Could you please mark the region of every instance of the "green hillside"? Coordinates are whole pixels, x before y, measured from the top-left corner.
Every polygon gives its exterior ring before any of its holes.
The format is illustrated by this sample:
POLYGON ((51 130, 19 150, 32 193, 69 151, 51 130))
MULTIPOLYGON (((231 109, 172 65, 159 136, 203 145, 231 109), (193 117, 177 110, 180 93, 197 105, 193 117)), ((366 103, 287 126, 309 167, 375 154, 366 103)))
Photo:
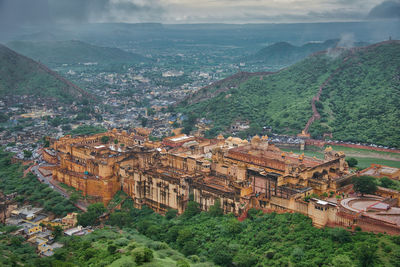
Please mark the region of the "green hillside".
POLYGON ((36 42, 28 41, 15 41, 7 43, 7 46, 21 54, 42 62, 50 66, 62 64, 70 64, 94 62, 101 63, 136 63, 149 61, 148 59, 138 54, 130 53, 117 48, 103 47, 96 46, 75 40, 69 41, 40 41, 36 42))
POLYGON ((84 97, 92 97, 83 90, 49 69, 45 66, 15 52, 7 47, 0 44, 0 96, 11 95, 29 95, 37 97, 44 97, 55 98, 61 101, 67 102, 84 97))
MULTIPOLYGON (((326 132, 331 132, 334 138, 347 141, 366 142, 396 147, 400 147, 400 105, 400 42, 395 41, 376 44, 368 47, 348 50, 334 50, 329 54, 321 52, 277 73, 266 76, 256 76, 225 91, 212 98, 204 98, 189 105, 183 105, 192 102, 188 99, 176 109, 182 112, 200 118, 204 117, 212 120, 214 124, 213 134, 226 129, 235 119, 246 119, 250 120, 253 132, 261 132, 261 126, 271 126, 274 132, 280 133, 295 134, 301 132, 312 115, 311 99, 316 95, 319 89, 325 82, 320 99, 315 104, 322 118, 315 121, 310 128, 310 133, 315 137, 319 137, 326 132)), ((212 86, 209 90, 216 91, 212 86)), ((204 91, 200 93, 207 95, 204 91)))
MULTIPOLYGON (((343 45, 339 39, 334 39, 323 42, 313 42, 307 43, 301 46, 295 46, 289 43, 285 42, 278 42, 263 48, 253 55, 249 56, 246 60, 249 64, 256 63, 262 63, 266 65, 290 65, 299 61, 314 53, 319 51, 323 51, 337 47, 343 45)), ((355 43, 356 46, 361 46, 366 45, 365 43, 355 43)))

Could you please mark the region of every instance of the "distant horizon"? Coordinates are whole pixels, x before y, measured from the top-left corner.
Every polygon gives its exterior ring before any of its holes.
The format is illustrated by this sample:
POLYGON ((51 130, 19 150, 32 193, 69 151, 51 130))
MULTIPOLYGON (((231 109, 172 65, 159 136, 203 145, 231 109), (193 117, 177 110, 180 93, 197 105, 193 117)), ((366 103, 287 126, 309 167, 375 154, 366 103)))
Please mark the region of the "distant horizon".
POLYGON ((1 0, 0 5, 0 25, 7 25, 13 27, 27 24, 32 25, 40 24, 69 23, 77 24, 86 23, 130 23, 195 24, 274 24, 348 22, 395 18, 400 19, 400 0, 354 0, 350 1, 342 0, 282 0, 278 1, 242 0, 205 0, 200 2, 193 0, 72 0, 65 1, 57 0, 1 0))
POLYGON ((290 22, 237 22, 238 23, 232 22, 185 22, 179 23, 150 21, 146 22, 79 22, 81 23, 73 22, 58 22, 51 25, 39 25, 41 24, 33 25, 18 25, 19 27, 26 28, 31 28, 47 26, 50 28, 59 26, 82 25, 108 24, 114 24, 137 25, 145 24, 164 25, 277 25, 300 24, 323 24, 358 23, 377 23, 392 22, 396 22, 400 23, 400 19, 394 18, 388 19, 377 19, 373 20, 367 19, 362 20, 334 21, 312 21, 290 22))

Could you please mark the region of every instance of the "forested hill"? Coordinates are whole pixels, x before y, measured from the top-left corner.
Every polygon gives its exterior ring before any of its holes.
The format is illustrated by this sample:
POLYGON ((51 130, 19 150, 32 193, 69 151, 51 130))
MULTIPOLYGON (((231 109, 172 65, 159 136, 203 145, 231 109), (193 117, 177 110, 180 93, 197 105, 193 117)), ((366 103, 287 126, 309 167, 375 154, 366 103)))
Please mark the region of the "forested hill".
POLYGON ((44 63, 49 66, 64 64, 89 63, 136 63, 149 61, 149 59, 138 54, 130 53, 117 48, 95 46, 80 41, 72 40, 70 41, 15 41, 7 43, 7 46, 19 53, 44 63))
POLYGON ((400 147, 400 104, 400 41, 388 41, 362 48, 340 49, 318 53, 290 67, 272 75, 262 76, 256 76, 229 89, 212 98, 202 98, 196 104, 185 105, 190 99, 181 104, 177 110, 196 117, 211 119, 214 123, 214 127, 208 134, 213 135, 226 129, 235 119, 247 119, 251 121, 251 133, 260 133, 263 126, 271 126, 276 133, 298 134, 304 128, 308 120, 312 115, 311 100, 322 86, 320 101, 316 101, 316 106, 321 118, 313 123, 309 129, 313 137, 319 137, 326 133, 332 133, 334 139, 348 141, 372 143, 396 147, 400 147))
MULTIPOLYGON (((295 46, 289 43, 285 42, 279 42, 268 46, 260 50, 256 54, 252 55, 245 59, 246 62, 250 64, 253 63, 262 63, 269 66, 276 65, 290 65, 299 61, 316 52, 331 49, 336 47, 346 45, 338 39, 333 39, 322 42, 313 42, 307 43, 301 46, 295 46)), ((355 46, 361 46, 366 45, 366 43, 355 43, 355 46)))
POLYGON ((85 91, 49 69, 45 66, 31 59, 17 53, 3 45, 0 44, 0 96, 11 95, 28 95, 36 97, 56 98, 57 99, 64 102, 68 102, 85 97, 92 98, 92 96, 85 91))
POLYGON ((196 92, 186 98, 185 104, 192 104, 203 100, 206 98, 211 98, 216 96, 222 92, 225 92, 241 83, 242 83, 255 76, 259 77, 263 77, 265 75, 269 75, 274 72, 258 72, 254 73, 246 72, 239 72, 235 74, 226 78, 213 83, 207 86, 202 88, 196 92))

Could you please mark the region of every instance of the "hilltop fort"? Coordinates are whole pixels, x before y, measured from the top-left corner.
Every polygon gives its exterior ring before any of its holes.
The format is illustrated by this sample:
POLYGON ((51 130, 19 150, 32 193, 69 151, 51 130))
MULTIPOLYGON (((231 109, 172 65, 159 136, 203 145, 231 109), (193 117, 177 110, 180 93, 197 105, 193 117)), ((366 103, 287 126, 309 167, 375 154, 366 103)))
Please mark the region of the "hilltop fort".
MULTIPOLYGON (((293 211, 302 213, 311 217, 315 226, 320 227, 331 225, 351 226, 364 223, 362 216, 368 216, 368 229, 381 232, 400 233, 395 216, 376 216, 372 219, 373 212, 366 215, 362 209, 358 211, 351 205, 361 200, 355 199, 339 202, 320 199, 316 196, 344 195, 352 176, 349 172, 344 153, 326 149, 324 160, 282 151, 277 147, 270 143, 267 136, 255 136, 249 141, 231 137, 225 138, 221 135, 214 139, 182 135, 165 138, 162 142, 151 142, 143 128, 131 132, 114 130, 108 132, 94 135, 77 137, 65 136, 54 142, 51 150, 44 150, 44 159, 57 165, 53 170, 53 179, 73 187, 107 205, 117 191, 122 190, 132 198, 136 209, 146 205, 163 214, 169 209, 177 209, 179 214, 184 211, 189 200, 193 200, 199 203, 202 210, 206 211, 219 199, 224 213, 233 213, 240 218, 245 217, 249 208, 261 209, 265 211, 293 211)), ((383 196, 370 199, 368 204, 380 203, 393 213, 399 197, 398 192, 390 192, 382 189, 379 193, 383 196)))

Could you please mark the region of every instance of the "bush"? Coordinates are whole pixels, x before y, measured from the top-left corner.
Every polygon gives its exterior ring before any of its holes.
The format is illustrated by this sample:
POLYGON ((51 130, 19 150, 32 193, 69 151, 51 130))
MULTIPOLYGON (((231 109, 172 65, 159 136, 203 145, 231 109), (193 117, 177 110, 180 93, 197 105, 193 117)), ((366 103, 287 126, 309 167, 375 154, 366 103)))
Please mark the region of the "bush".
POLYGON ((177 216, 178 212, 176 209, 168 209, 168 210, 165 215, 165 217, 169 220, 175 218, 177 216))
POLYGON ((184 213, 183 212, 184 217, 190 218, 200 213, 199 203, 198 203, 194 201, 189 201, 186 209, 184 213))
POLYGON ((167 244, 163 242, 151 242, 153 243, 149 244, 149 246, 151 249, 158 250, 168 249, 169 248, 168 244, 167 244))
POLYGON ((353 158, 349 158, 347 159, 346 160, 347 164, 348 162, 349 167, 355 167, 358 163, 357 159, 353 158))
POLYGON ((188 258, 191 262, 196 263, 200 262, 200 257, 196 255, 192 255, 188 256, 188 258))
POLYGON ((153 251, 150 249, 145 247, 141 247, 139 248, 135 248, 132 252, 132 256, 135 262, 139 265, 146 262, 150 262, 153 258, 153 251))
POLYGON ((110 139, 109 136, 102 136, 101 139, 101 143, 106 144, 108 143, 110 139))
POLYGON ((187 241, 182 248, 182 253, 186 256, 193 255, 197 253, 197 249, 198 245, 194 241, 190 240, 191 241, 187 241))
POLYGON ((275 253, 275 251, 271 249, 267 251, 265 255, 268 259, 272 259, 274 257, 275 253))
POLYGON ((332 240, 340 243, 344 243, 349 242, 351 241, 351 237, 349 232, 344 229, 340 228, 335 228, 330 230, 330 233, 332 240))
POLYGON ((190 267, 190 264, 186 261, 182 259, 178 260, 176 263, 176 267, 190 267))
POLYGON ((114 252, 117 250, 117 246, 113 244, 109 245, 107 249, 110 254, 116 253, 114 252))
POLYGON ((215 201, 214 205, 211 206, 209 210, 209 214, 214 217, 222 216, 223 215, 223 211, 221 207, 221 203, 219 199, 215 200, 215 201))
POLYGON ((240 251, 234 258, 234 264, 235 262, 236 266, 243 267, 251 267, 256 265, 258 261, 256 256, 254 254, 250 253, 247 251, 240 251))

